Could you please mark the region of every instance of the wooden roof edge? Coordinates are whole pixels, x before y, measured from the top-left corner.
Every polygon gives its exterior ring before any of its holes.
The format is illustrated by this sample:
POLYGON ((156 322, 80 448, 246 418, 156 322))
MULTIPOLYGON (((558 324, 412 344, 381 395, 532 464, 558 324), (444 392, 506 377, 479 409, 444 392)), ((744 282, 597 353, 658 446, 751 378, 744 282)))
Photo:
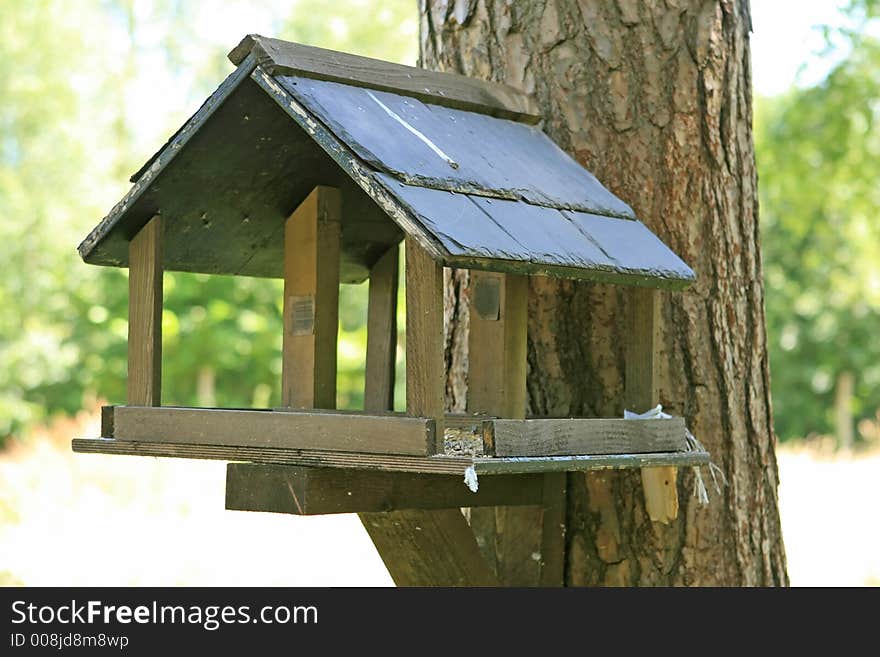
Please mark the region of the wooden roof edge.
POLYGON ((239 65, 202 104, 199 108, 146 162, 129 180, 134 184, 78 245, 77 250, 82 260, 88 263, 90 256, 97 246, 115 227, 128 208, 143 194, 155 178, 176 156, 213 113, 240 84, 249 77, 256 65, 252 58, 242 60, 245 65, 239 65))
POLYGON ((591 267, 504 259, 498 258, 463 255, 451 255, 443 259, 443 264, 448 267, 516 274, 535 275, 633 287, 642 287, 675 291, 683 291, 696 282, 696 275, 690 267, 685 264, 685 270, 680 272, 625 269, 613 269, 605 267, 591 267))
POLYGON ((251 53, 264 70, 273 75, 296 75, 407 95, 426 102, 532 124, 538 123, 542 118, 537 102, 527 94, 510 86, 446 72, 437 72, 346 53, 250 34, 245 37, 227 56, 237 66, 251 53))

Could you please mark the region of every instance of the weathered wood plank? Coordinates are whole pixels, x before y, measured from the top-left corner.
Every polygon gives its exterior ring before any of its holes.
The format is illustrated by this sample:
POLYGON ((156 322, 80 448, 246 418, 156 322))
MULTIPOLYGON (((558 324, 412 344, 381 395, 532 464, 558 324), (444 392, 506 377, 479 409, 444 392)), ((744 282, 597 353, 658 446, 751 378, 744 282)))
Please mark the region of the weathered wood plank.
POLYGON ((264 447, 211 445, 122 440, 106 438, 82 438, 72 440, 73 452, 201 459, 356 469, 370 469, 394 472, 420 472, 432 474, 451 474, 462 476, 468 467, 473 466, 478 475, 494 476, 504 474, 517 474, 653 467, 669 465, 680 467, 706 465, 709 461, 708 453, 700 451, 650 454, 543 457, 476 458, 444 455, 416 456, 338 452, 319 450, 264 447))
POLYGON ((475 457, 472 462, 477 475, 520 474, 536 472, 568 472, 610 469, 645 468, 665 466, 680 467, 699 465, 706 465, 709 461, 709 453, 702 451, 690 451, 686 452, 669 452, 634 454, 618 454, 529 457, 475 457))
POLYGON ((286 221, 285 229, 284 330, 282 364, 282 403, 293 408, 336 408, 336 342, 338 330, 338 310, 341 203, 341 196, 338 189, 320 186, 315 188, 286 221))
POLYGON ((470 275, 470 309, 468 391, 468 412, 495 415, 505 418, 524 418, 526 404, 526 368, 528 277, 473 271, 470 275))
POLYGON ((405 238, 406 309, 406 410, 408 415, 436 419, 436 440, 435 451, 443 452, 443 421, 445 401, 445 365, 443 339, 443 284, 442 267, 411 238, 405 238))
MULTIPOLYGON (((524 418, 526 407, 526 370, 528 278, 524 276, 497 274, 473 271, 470 275, 468 405, 469 412, 499 415, 505 418, 524 418)), ((561 586, 564 545, 557 516, 560 506, 564 515, 565 475, 552 474, 542 481, 542 502, 536 506, 518 508, 502 505, 492 508, 471 508, 470 523, 484 554, 502 584, 510 586, 561 586)), ((492 426, 497 420, 484 421, 484 427, 492 426)), ((525 420, 507 420, 516 424, 525 420)))
POLYGON ((543 488, 541 528, 540 576, 539 585, 547 587, 559 587, 565 585, 565 549, 566 531, 567 477, 565 472, 543 474, 543 488))
POLYGON ((201 459, 334 468, 378 470, 393 472, 414 472, 432 474, 449 474, 462 477, 465 469, 473 463, 472 459, 466 457, 387 455, 363 453, 339 452, 316 449, 292 449, 273 447, 191 444, 167 442, 138 441, 102 438, 83 438, 72 440, 73 451, 79 453, 94 453, 158 457, 201 459))
POLYGON ((301 411, 282 412, 241 410, 115 406, 114 411, 114 438, 120 440, 177 443, 182 444, 303 449, 382 454, 426 455, 436 442, 434 420, 404 416, 374 416, 358 414, 324 413, 301 411))
POLYGON ((496 419, 488 421, 488 426, 492 427, 492 453, 496 456, 551 456, 601 454, 625 454, 673 451, 684 451, 688 449, 685 433, 685 424, 683 419, 656 420, 590 419, 540 419, 518 420, 496 419))
POLYGON ((534 99, 513 87, 450 73, 436 72, 340 52, 250 34, 229 53, 229 59, 237 66, 251 53, 262 68, 275 75, 296 75, 405 94, 426 102, 532 123, 540 121, 541 113, 534 99))
POLYGON ((370 411, 393 410, 397 332, 397 306, 399 267, 399 246, 395 245, 379 259, 370 272, 368 309, 364 409, 370 411))
MULTIPOLYGON (((640 413, 648 410, 658 404, 660 295, 658 291, 643 289, 633 289, 629 291, 625 376, 625 401, 627 409, 640 413)), ((677 473, 674 467, 644 468, 641 473, 647 512, 652 521, 668 524, 678 515, 678 497, 676 481, 677 473)))
POLYGON ((226 508, 232 510, 259 511, 307 515, 415 510, 457 509, 463 506, 510 505, 538 504, 542 501, 543 484, 542 475, 505 475, 485 478, 477 493, 470 492, 460 476, 383 472, 379 471, 230 463, 227 467, 226 492, 226 508))
POLYGON ((660 295, 655 290, 633 289, 628 291, 627 323, 625 351, 625 378, 624 405, 630 410, 639 413, 649 410, 658 403, 658 367, 660 304, 660 295))
POLYGON ((364 525, 397 586, 494 586, 498 583, 479 550, 470 527, 459 509, 446 509, 428 512, 420 511, 396 511, 383 514, 365 514, 364 525))
MULTIPOLYGON (((250 57, 234 70, 190 118, 169 140, 160 151, 153 155, 131 178, 131 182, 137 182, 78 246, 78 251, 83 260, 89 263, 119 266, 127 264, 126 250, 118 248, 122 240, 110 240, 116 242, 113 254, 108 251, 104 242, 111 233, 119 236, 126 231, 130 233, 143 223, 143 216, 136 217, 129 211, 150 191, 153 179, 179 155, 189 141, 210 118, 216 110, 224 105, 224 101, 238 89, 241 82, 246 81, 256 64, 250 57)), ((228 170, 228 163, 224 162, 224 168, 228 170)))
POLYGON ((161 328, 163 293, 163 219, 157 214, 133 238, 129 246, 129 299, 127 403, 148 406, 159 406, 161 402, 161 365, 162 333, 161 328))
POLYGON ((101 437, 108 438, 112 438, 114 434, 113 424, 114 410, 115 406, 101 406, 101 437))

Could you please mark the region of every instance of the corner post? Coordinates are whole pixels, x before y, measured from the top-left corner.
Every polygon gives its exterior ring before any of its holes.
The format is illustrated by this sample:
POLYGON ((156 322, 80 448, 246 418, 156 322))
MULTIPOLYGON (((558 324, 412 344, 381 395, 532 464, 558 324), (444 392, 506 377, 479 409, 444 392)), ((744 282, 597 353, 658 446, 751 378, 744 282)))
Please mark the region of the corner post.
POLYGON ((445 368, 443 310, 443 268, 420 246, 408 236, 405 240, 406 258, 406 413, 412 416, 433 418, 436 423, 434 452, 442 452, 444 448, 445 368))
POLYGON ((163 296, 163 251, 162 218, 158 214, 146 223, 129 243, 129 299, 127 404, 142 406, 161 406, 161 362, 162 334, 161 327, 163 296))
MULTIPOLYGON (((658 363, 659 355, 660 292, 649 288, 631 288, 629 292, 628 315, 626 339, 625 394, 625 407, 638 413, 645 412, 659 403, 658 363)), ((667 524, 678 516, 677 469, 673 466, 641 468, 641 474, 647 512, 652 521, 667 524)))
POLYGON ((284 234, 284 277, 282 371, 282 405, 293 408, 335 409, 336 404, 336 385, 340 244, 341 194, 337 188, 317 186, 286 220, 284 234))
MULTIPOLYGON (((529 277, 520 275, 494 273, 471 270, 470 285, 467 404, 469 413, 481 413, 513 419, 524 419, 526 410, 527 344, 529 277)), ((470 509, 471 527, 502 584, 510 586, 562 586, 563 582, 566 473, 546 473, 544 477, 542 505, 529 507, 498 506, 470 509)))
POLYGON ((370 271, 369 286, 364 402, 365 411, 393 411, 397 338, 397 301, 399 278, 399 245, 394 245, 379 259, 370 271))

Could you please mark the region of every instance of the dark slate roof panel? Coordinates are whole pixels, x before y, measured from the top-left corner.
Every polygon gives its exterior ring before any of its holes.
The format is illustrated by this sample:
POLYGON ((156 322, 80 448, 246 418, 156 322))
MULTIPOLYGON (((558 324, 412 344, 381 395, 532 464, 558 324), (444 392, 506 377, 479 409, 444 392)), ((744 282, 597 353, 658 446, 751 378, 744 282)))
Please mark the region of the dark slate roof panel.
POLYGON ((361 158, 378 169, 393 174, 406 183, 451 191, 526 200, 535 204, 634 218, 632 209, 606 189, 596 178, 563 151, 538 128, 523 123, 421 102, 411 97, 327 81, 281 75, 276 80, 361 158))
POLYGON ((499 258, 526 262, 530 261, 532 250, 518 242, 488 217, 468 195, 404 184, 388 174, 375 174, 385 186, 420 222, 441 244, 453 256, 464 256, 486 258, 499 258))
POLYGON ((545 265, 564 266, 593 269, 598 268, 614 268, 614 262, 606 255, 566 217, 556 209, 519 202, 481 197, 471 197, 474 201, 494 223, 498 225, 521 244, 528 245, 531 261, 545 265))
POLYGON ((484 258, 529 263, 543 270, 579 269, 646 279, 691 280, 694 273, 639 221, 555 209, 526 203, 456 193, 405 184, 388 174, 376 174, 383 184, 412 215, 438 240, 451 257, 450 264, 455 265, 457 258, 484 258))
POLYGON ((620 270, 635 271, 659 278, 691 280, 695 277, 693 271, 670 249, 640 221, 625 220, 579 212, 563 211, 577 226, 609 256, 620 270))

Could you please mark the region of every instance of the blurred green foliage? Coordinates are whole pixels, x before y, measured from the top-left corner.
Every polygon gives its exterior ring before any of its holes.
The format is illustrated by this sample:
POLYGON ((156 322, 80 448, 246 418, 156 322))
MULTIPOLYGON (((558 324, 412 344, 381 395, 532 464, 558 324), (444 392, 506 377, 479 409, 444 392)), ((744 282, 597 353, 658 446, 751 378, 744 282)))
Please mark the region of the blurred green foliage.
MULTIPOLYGON (((118 403, 125 400, 127 313, 127 271, 83 265, 74 247, 127 190, 127 179, 232 69, 224 55, 250 28, 251 17, 259 18, 260 31, 290 39, 413 64, 417 55, 417 15, 411 0, 376 3, 363 0, 278 0, 254 5, 243 0, 102 0, 94 3, 65 0, 32 0, 0 4, 0 308, 0 440, 53 412, 75 412, 97 396, 118 403)), ((279 281, 170 273, 165 275, 165 305, 163 315, 163 401, 170 404, 268 407, 279 403, 281 286, 279 281)), ((356 408, 362 404, 367 286, 343 286, 340 303, 339 406, 356 408)))
POLYGON ((834 391, 841 374, 851 373, 856 383, 850 409, 855 419, 874 417, 880 404, 880 161, 880 43, 867 28, 880 5, 873 1, 853 2, 848 9, 854 27, 826 33, 829 43, 847 53, 821 84, 807 88, 795 88, 778 97, 758 99, 755 123, 755 138, 759 172, 762 236, 773 403, 777 432, 782 439, 834 431, 834 391))
MULTIPOLYGON (((127 188, 127 178, 231 70, 224 53, 248 30, 412 64, 417 56, 416 7, 412 0, 372 1, 274 0, 257 4, 244 0, 30 0, 0 4, 0 308, 0 439, 52 412, 74 412, 95 397, 119 403, 125 398, 127 286, 126 271, 84 266, 74 248, 127 188)), ((853 28, 827 33, 829 44, 845 54, 823 83, 756 101, 756 131, 773 393, 777 430, 782 439, 831 430, 834 388, 840 373, 851 372, 857 380, 852 410, 857 418, 872 416, 880 404, 880 156, 880 44, 865 27, 878 17, 879 0, 854 0, 848 8, 853 28)), ((278 281, 169 273, 165 280, 163 401, 170 404, 266 407, 279 403, 281 289, 278 281)), ((357 408, 362 402, 366 286, 343 286, 340 303, 339 406, 357 408)))

